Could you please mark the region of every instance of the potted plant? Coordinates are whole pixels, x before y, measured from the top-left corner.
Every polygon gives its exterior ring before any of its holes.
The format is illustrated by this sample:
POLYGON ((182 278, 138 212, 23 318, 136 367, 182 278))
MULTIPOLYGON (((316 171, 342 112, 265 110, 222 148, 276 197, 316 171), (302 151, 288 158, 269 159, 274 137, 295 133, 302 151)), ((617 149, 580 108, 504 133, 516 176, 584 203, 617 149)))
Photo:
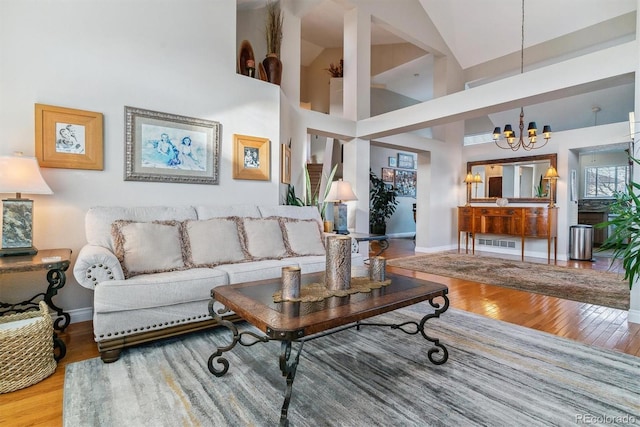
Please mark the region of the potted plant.
POLYGON ((306 166, 304 170, 305 174, 305 188, 304 192, 305 196, 305 200, 302 199, 296 196, 294 186, 289 184, 285 201, 285 205, 306 206, 317 206, 325 228, 325 232, 329 227, 329 232, 332 227, 327 225, 326 216, 326 209, 329 202, 325 200, 328 194, 338 166, 336 163, 332 169, 328 177, 324 176, 322 177, 326 179, 326 187, 320 203, 320 187, 321 183, 319 183, 317 188, 313 189, 311 187, 309 172, 306 166))
POLYGON ((325 70, 334 78, 339 78, 343 77, 343 59, 340 59, 339 63, 338 65, 334 65, 334 63, 330 63, 330 64, 329 68, 325 68, 324 70, 325 70))
POLYGON ((395 188, 387 186, 382 179, 378 177, 370 170, 370 208, 369 217, 371 234, 386 234, 386 221, 392 216, 396 209, 398 202, 396 199, 397 194, 395 188))
POLYGON ((283 22, 284 18, 281 11, 278 3, 271 0, 268 0, 266 8, 265 35, 267 49, 267 53, 266 57, 263 61, 263 66, 269 82, 279 85, 281 83, 282 65, 280 58, 279 59, 283 33, 282 35, 283 22))
MULTIPOLYGON (((629 280, 629 289, 632 289, 633 282, 640 277, 640 198, 638 194, 640 193, 640 184, 632 181, 627 185, 628 193, 618 192, 614 193, 615 201, 610 206, 610 213, 616 214, 613 219, 596 225, 596 227, 610 227, 612 232, 601 246, 599 250, 613 249, 613 253, 612 264, 616 259, 621 260, 625 273, 624 280, 629 280)), ((632 158, 635 163, 639 163, 638 159, 632 158)))

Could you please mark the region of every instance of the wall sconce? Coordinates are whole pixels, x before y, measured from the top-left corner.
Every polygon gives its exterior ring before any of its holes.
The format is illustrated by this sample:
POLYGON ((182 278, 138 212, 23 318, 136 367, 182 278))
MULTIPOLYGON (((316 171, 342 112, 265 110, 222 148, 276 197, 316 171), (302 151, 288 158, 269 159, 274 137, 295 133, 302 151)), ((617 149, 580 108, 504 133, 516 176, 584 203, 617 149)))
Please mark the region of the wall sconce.
POLYGON ((33 200, 21 198, 21 193, 36 194, 54 194, 41 176, 37 160, 32 157, 22 157, 22 153, 17 152, 15 156, 0 156, 0 193, 16 193, 16 197, 2 200, 3 204, 2 229, 2 249, 0 249, 0 256, 21 255, 35 255, 38 251, 33 245, 33 200))
POLYGON ((342 202, 347 201, 351 201, 358 200, 352 189, 351 184, 341 179, 340 180, 332 182, 330 189, 325 201, 334 202, 334 232, 337 234, 349 234, 347 216, 347 205, 342 202))
POLYGON ((555 184, 559 176, 557 171, 554 166, 550 166, 547 170, 543 178, 550 181, 549 196, 549 207, 555 207, 554 198, 554 190, 555 184))

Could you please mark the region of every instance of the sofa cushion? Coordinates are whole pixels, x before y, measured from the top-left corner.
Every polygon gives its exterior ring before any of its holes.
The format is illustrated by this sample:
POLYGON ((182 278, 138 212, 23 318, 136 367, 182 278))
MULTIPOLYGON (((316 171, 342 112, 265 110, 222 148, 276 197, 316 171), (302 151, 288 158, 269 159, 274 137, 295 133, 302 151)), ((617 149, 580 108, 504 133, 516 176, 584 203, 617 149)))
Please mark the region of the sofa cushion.
POLYGON ((272 259, 250 262, 239 264, 226 264, 215 267, 214 270, 224 272, 228 275, 229 283, 232 284, 241 283, 259 280, 272 279, 280 278, 282 274, 282 267, 291 266, 298 266, 298 262, 293 261, 288 257, 283 259, 272 259))
POLYGON ((282 230, 278 218, 275 217, 271 218, 243 218, 243 225, 247 251, 254 260, 271 259, 279 259, 288 255, 284 241, 282 230))
POLYGON ((213 218, 228 217, 243 217, 258 218, 262 216, 256 205, 242 204, 238 204, 236 205, 208 205, 196 206, 195 210, 197 214, 197 219, 201 220, 205 220, 213 218))
POLYGON ((314 219, 321 225, 323 222, 317 207, 313 206, 304 206, 282 205, 272 205, 270 206, 259 206, 258 208, 262 217, 282 217, 298 219, 314 219))
POLYGON ((182 234, 181 229, 182 223, 178 221, 137 222, 125 220, 118 220, 113 223, 112 230, 116 256, 121 264, 126 279, 141 274, 155 273, 179 270, 186 268, 183 255, 182 234))
POLYGON ((285 245, 291 256, 321 255, 325 255, 325 249, 323 239, 323 234, 317 221, 312 219, 308 220, 300 220, 288 218, 280 218, 281 226, 284 232, 285 245))
POLYGON ((187 266, 192 267, 212 267, 224 263, 235 263, 247 260, 250 256, 244 247, 244 243, 239 232, 239 217, 228 217, 226 218, 213 218, 208 220, 196 221, 184 221, 184 231, 187 266))

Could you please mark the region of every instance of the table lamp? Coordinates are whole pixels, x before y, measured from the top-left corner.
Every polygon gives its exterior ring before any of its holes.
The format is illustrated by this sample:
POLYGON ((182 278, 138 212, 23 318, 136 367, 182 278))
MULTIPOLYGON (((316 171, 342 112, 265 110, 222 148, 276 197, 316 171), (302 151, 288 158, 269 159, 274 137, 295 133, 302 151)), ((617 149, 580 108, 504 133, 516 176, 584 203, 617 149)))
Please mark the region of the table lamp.
POLYGON ((477 199, 478 185, 479 183, 483 183, 480 173, 476 173, 473 178, 473 181, 475 185, 475 196, 477 199))
POLYGON ((342 202, 347 201, 352 201, 357 199, 349 183, 340 179, 340 180, 332 182, 330 189, 325 201, 334 202, 334 232, 337 234, 349 234, 347 216, 347 205, 342 202))
POLYGON ((466 176, 463 182, 466 184, 467 190, 466 201, 466 205, 464 206, 470 206, 471 186, 475 181, 474 182, 474 177, 472 173, 470 171, 466 176))
POLYGON ((2 222, 2 249, 0 249, 0 256, 21 255, 33 255, 37 253, 37 249, 33 245, 33 200, 21 198, 21 193, 34 194, 54 194, 41 176, 38 164, 36 159, 32 157, 23 157, 21 152, 13 156, 0 156, 0 193, 16 193, 16 197, 2 200, 3 209, 2 222))
POLYGON ((549 200, 549 207, 555 207, 554 198, 554 186, 555 182, 560 177, 555 167, 551 166, 547 170, 543 178, 550 181, 549 191, 550 195, 549 200))

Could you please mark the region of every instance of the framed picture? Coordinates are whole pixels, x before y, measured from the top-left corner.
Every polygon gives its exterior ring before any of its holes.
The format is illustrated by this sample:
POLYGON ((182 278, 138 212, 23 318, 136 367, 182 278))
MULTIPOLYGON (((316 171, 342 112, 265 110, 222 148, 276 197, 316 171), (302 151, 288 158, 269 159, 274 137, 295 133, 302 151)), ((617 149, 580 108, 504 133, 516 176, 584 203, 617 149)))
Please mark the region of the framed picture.
POLYGON ((394 181, 394 169, 388 168, 382 168, 382 181, 386 183, 393 183, 394 181))
POLYGON ((291 184, 291 151, 289 147, 285 144, 281 144, 281 183, 287 184, 291 184))
POLYGON ((391 167, 397 167, 397 158, 395 157, 388 157, 388 166, 391 167))
POLYGON ((395 187, 397 191, 397 195, 400 197, 416 197, 416 171, 396 170, 395 173, 395 187))
POLYGON ((269 180, 270 162, 270 148, 268 138, 263 138, 236 134, 234 138, 233 163, 233 179, 261 180, 269 180))
POLYGON ((220 125, 218 122, 147 110, 125 106, 126 145, 125 162, 125 181, 136 181, 209 184, 217 185, 219 181, 220 125))
POLYGON ((398 153, 398 161, 397 163, 399 168, 410 169, 414 169, 414 158, 413 156, 408 154, 398 153))
POLYGON ((40 104, 35 104, 35 122, 36 156, 41 167, 95 170, 103 170, 103 117, 101 113, 40 104))

